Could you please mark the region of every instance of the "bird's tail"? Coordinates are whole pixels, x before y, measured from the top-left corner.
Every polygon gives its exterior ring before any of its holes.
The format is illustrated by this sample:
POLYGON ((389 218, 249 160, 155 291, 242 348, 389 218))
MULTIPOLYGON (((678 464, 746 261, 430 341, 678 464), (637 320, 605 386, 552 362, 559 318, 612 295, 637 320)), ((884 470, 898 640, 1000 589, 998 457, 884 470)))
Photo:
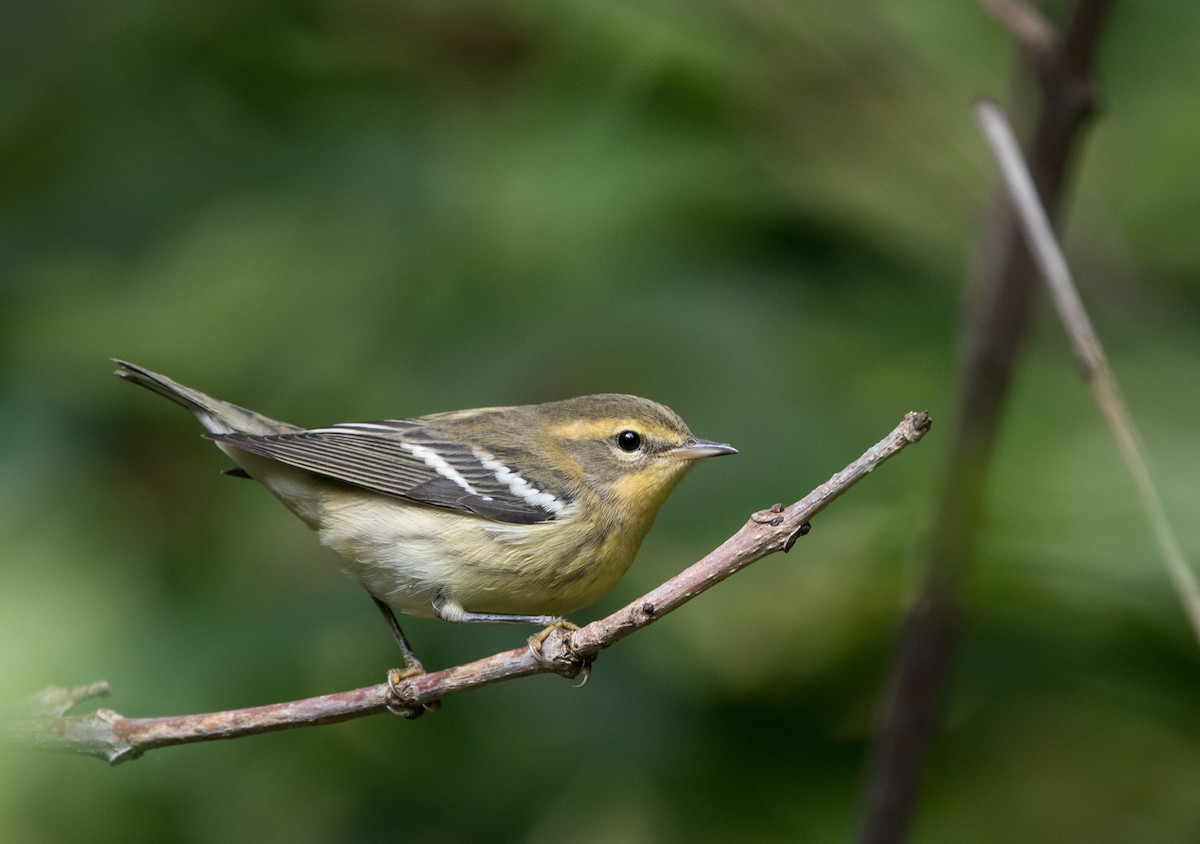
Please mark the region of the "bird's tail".
POLYGON ((300 428, 265 416, 182 385, 167 377, 131 363, 114 359, 118 367, 115 374, 171 400, 191 411, 208 431, 215 434, 239 433, 265 435, 297 432, 300 428))

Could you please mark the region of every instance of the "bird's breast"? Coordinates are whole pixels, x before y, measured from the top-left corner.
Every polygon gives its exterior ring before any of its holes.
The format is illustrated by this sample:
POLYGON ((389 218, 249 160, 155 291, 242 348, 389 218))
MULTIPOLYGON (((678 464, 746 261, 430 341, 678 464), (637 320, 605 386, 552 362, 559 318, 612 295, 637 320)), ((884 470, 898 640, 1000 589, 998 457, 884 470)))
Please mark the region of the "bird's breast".
POLYGON ((451 598, 470 612, 562 615, 590 604, 611 590, 631 564, 645 529, 598 529, 573 505, 554 521, 526 525, 498 522, 475 516, 410 503, 353 489, 338 489, 325 500, 319 531, 321 541, 340 555, 348 570, 373 594, 404 613, 430 616, 435 596, 451 598))

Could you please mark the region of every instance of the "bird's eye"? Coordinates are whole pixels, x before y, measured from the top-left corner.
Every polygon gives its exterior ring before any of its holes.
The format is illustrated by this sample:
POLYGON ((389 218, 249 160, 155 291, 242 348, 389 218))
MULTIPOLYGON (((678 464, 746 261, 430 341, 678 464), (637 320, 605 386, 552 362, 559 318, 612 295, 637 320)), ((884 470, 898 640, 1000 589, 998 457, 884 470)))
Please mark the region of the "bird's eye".
POLYGON ((635 452, 640 446, 642 441, 640 436, 637 432, 630 430, 626 430, 619 433, 616 438, 616 442, 619 448, 626 452, 635 452))

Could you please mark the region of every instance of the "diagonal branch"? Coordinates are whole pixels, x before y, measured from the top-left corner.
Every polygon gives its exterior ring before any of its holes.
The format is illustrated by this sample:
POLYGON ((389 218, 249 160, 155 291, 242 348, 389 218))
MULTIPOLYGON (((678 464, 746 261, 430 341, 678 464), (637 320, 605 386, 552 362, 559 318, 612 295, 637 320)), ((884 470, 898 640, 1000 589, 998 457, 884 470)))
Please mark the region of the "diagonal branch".
MULTIPOLYGON (((134 759, 153 748, 339 722, 400 707, 415 712, 445 697, 501 681, 549 672, 573 678, 586 670, 601 651, 674 610, 731 575, 771 553, 789 550, 798 537, 807 533, 809 520, 879 465, 925 435, 932 424, 927 413, 909 413, 891 433, 831 479, 788 508, 778 504, 752 515, 741 529, 697 563, 616 612, 576 630, 554 629, 537 650, 530 647, 498 653, 477 661, 404 680, 392 691, 387 683, 301 700, 222 712, 151 718, 128 718, 106 708, 80 717, 29 717, 10 726, 10 732, 20 743, 104 758, 113 764, 134 759)), ((73 702, 108 691, 105 683, 39 695, 53 701, 38 711, 59 715, 73 702)))
POLYGON ((1170 526, 1160 495, 1151 475, 1135 425, 1078 291, 1008 122, 1000 108, 991 102, 983 101, 976 104, 976 114, 1003 172, 1004 180, 1028 243, 1069 337, 1095 400, 1133 479, 1166 568, 1192 625, 1194 635, 1200 640, 1200 589, 1170 526))

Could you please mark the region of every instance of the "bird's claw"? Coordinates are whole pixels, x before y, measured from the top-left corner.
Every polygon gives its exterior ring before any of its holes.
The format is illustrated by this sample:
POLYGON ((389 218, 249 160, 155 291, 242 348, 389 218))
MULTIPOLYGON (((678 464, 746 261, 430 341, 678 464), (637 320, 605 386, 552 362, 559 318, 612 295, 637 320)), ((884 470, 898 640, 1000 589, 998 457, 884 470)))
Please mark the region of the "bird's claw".
POLYGON ((388 688, 386 707, 392 714, 408 719, 414 719, 421 716, 427 711, 434 711, 440 708, 440 700, 436 700, 425 703, 417 703, 405 700, 405 696, 399 685, 407 679, 425 674, 425 670, 419 661, 414 660, 407 663, 404 669, 393 668, 388 671, 386 677, 388 688))
MULTIPOLYGON (((557 631, 572 632, 581 629, 576 625, 564 619, 560 619, 528 638, 528 648, 531 655, 539 662, 552 665, 555 661, 545 656, 542 651, 542 646, 551 635, 557 631)), ((586 684, 590 676, 591 660, 584 661, 576 659, 572 661, 577 671, 573 672, 559 667, 558 672, 570 677, 578 675, 582 678, 576 687, 581 688, 586 684)))
POLYGON ((567 620, 560 618, 555 621, 537 633, 529 637, 528 642, 529 651, 534 658, 543 663, 550 661, 543 654, 541 648, 550 635, 557 631, 571 632, 579 630, 578 626, 567 620))

